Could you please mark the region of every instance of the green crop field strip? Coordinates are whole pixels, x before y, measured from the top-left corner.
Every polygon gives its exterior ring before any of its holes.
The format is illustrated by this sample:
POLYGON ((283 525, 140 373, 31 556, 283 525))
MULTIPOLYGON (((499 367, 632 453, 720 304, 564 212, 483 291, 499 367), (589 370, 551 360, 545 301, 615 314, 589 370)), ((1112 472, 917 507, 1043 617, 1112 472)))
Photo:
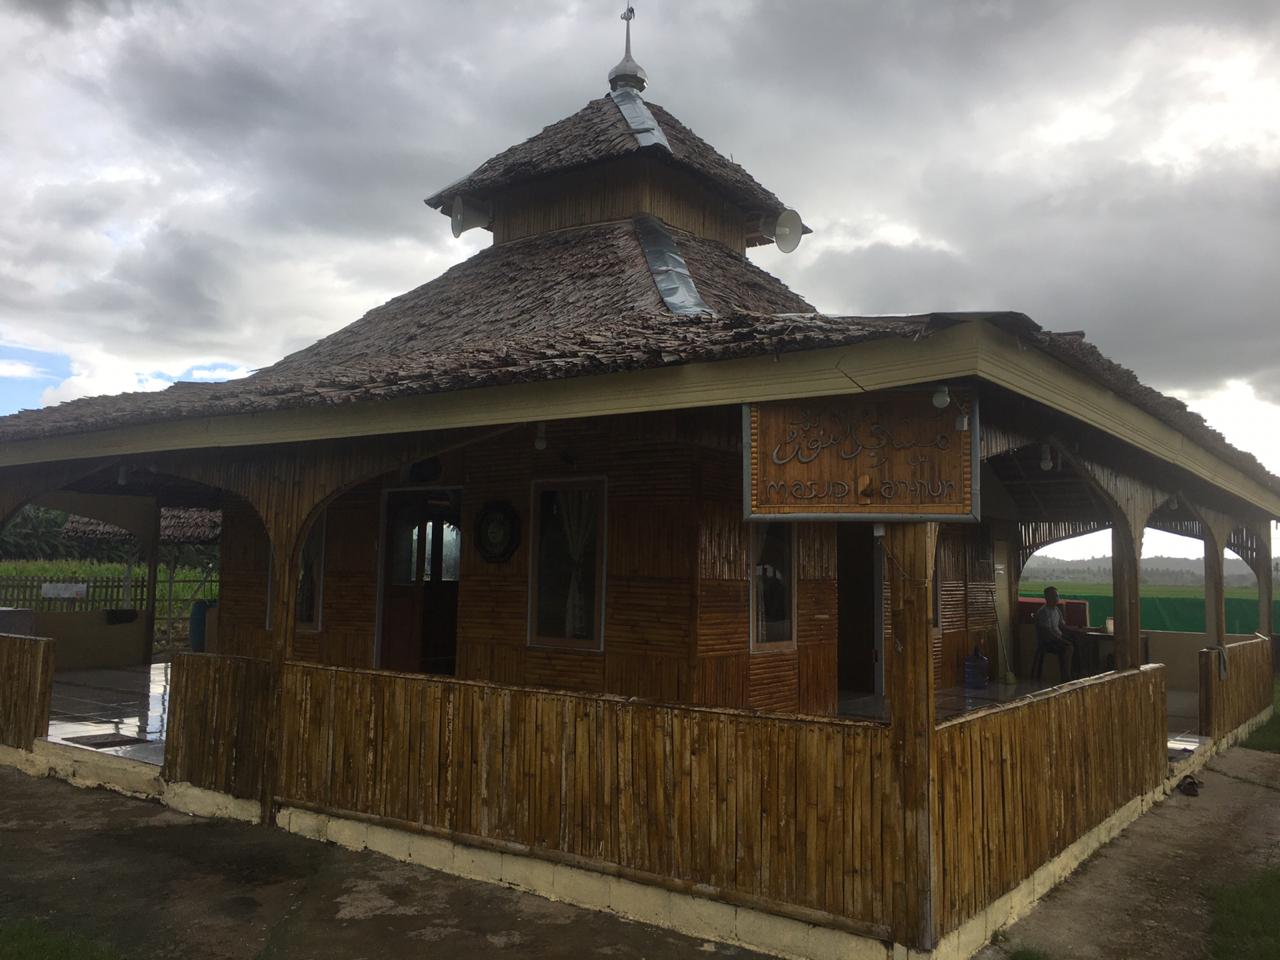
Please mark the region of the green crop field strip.
MULTIPOLYGON (((1204 591, 1202 586, 1143 585, 1139 588, 1143 597, 1203 599, 1204 591)), ((1063 595, 1086 597, 1112 597, 1112 583, 1093 583, 1062 581, 1052 581, 1063 595)), ((1020 595, 1026 597, 1043 595, 1043 590, 1050 582, 1025 580, 1019 584, 1020 595)), ((1257 599, 1257 587, 1232 587, 1224 591, 1227 599, 1257 599)))

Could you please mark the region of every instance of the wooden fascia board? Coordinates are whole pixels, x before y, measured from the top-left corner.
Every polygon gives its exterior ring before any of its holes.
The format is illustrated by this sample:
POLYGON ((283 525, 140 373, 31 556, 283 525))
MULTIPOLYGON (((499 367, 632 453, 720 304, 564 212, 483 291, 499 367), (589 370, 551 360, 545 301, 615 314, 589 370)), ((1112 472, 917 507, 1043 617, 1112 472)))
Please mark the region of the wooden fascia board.
POLYGON ((1244 499, 1274 516, 1280 516, 1280 496, 1174 429, 1071 368, 984 320, 959 324, 916 341, 893 337, 841 347, 555 381, 485 388, 398 399, 175 421, 8 443, 0 447, 0 467, 107 456, 308 441, 704 407, 743 402, 853 393, 975 375, 1089 424, 1244 499))
POLYGON ((1190 472, 1218 488, 1243 499, 1274 517, 1280 516, 1280 495, 1225 461, 1184 434, 1111 391, 1094 383, 1085 375, 1022 340, 983 321, 974 322, 980 344, 977 376, 1095 427, 1155 457, 1190 472))
POLYGON ((914 342, 894 337, 843 347, 662 368, 654 370, 468 390, 391 400, 172 421, 7 443, 0 447, 0 467, 94 457, 294 442, 693 408, 760 400, 841 394, 972 375, 977 361, 975 331, 966 323, 914 342))

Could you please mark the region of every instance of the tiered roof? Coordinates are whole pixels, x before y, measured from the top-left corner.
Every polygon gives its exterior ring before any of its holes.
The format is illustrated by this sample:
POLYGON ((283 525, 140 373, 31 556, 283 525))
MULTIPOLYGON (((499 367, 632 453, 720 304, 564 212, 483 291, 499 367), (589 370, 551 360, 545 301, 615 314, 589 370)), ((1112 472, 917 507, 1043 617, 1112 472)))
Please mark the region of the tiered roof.
POLYGON ((659 144, 642 145, 612 98, 608 96, 593 100, 576 113, 550 125, 531 138, 492 157, 468 175, 426 199, 427 205, 446 212, 457 196, 485 199, 498 191, 521 182, 632 155, 644 154, 658 158, 695 175, 711 190, 734 202, 749 215, 777 216, 786 206, 742 167, 722 155, 662 107, 646 101, 646 106, 664 133, 671 150, 659 144))

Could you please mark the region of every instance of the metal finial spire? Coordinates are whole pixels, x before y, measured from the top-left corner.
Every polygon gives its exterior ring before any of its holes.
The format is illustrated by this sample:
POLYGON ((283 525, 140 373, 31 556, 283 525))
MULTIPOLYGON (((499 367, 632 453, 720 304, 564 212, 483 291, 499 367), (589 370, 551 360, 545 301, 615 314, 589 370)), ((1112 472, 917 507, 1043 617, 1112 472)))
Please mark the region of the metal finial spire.
POLYGON ((630 27, 635 15, 634 7, 629 4, 620 17, 626 23, 625 57, 609 72, 609 80, 612 91, 621 87, 630 87, 642 92, 647 82, 647 76, 644 70, 632 57, 630 27))

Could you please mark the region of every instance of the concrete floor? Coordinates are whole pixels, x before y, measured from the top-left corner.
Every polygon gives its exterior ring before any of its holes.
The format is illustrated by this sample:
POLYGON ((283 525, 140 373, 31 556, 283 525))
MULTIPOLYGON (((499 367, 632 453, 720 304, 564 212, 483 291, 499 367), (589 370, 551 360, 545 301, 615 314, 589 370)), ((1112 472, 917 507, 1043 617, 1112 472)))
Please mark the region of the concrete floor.
POLYGON ((170 663, 165 662, 133 667, 66 671, 55 674, 51 707, 49 740, 69 743, 68 738, 117 734, 146 741, 140 744, 103 748, 98 751, 158 765, 162 763, 169 696, 170 663))
POLYGON ((33 778, 0 767, 0 919, 34 919, 111 944, 133 960, 294 960, 402 957, 478 960, 482 958, 603 958, 667 960, 702 956, 766 960, 761 954, 698 940, 497 886, 456 878, 368 853, 359 854, 264 827, 191 818, 158 805, 96 790, 81 790, 59 781, 33 778))

